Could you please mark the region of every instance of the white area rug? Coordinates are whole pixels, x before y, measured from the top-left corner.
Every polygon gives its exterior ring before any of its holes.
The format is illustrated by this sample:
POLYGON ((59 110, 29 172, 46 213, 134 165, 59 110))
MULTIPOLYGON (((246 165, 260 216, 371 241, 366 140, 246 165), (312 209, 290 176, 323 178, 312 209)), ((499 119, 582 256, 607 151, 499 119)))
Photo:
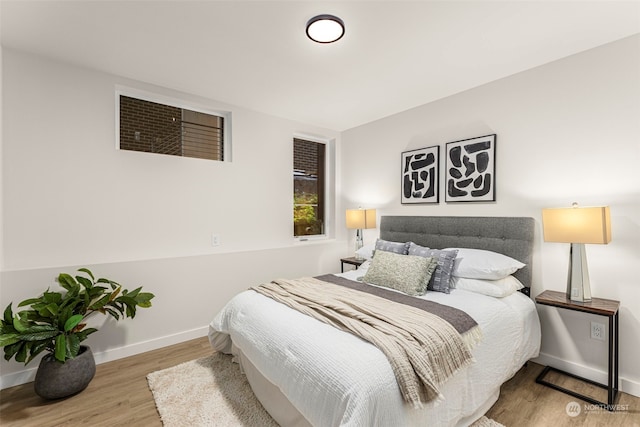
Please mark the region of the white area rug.
POLYGON ((231 362, 231 356, 220 353, 216 353, 210 356, 181 364, 174 367, 154 372, 146 376, 160 415, 165 427, 246 426, 278 426, 255 397, 244 375, 240 371, 239 365, 231 362))
MULTIPOLYGON (((240 371, 238 364, 232 363, 231 356, 216 352, 210 356, 188 362, 166 369, 147 374, 148 385, 153 394, 159 414, 165 427, 206 427, 221 426, 274 427, 278 426, 255 397, 244 375, 240 371)), ((505 427, 495 421, 483 417, 472 425, 472 427, 505 427)))

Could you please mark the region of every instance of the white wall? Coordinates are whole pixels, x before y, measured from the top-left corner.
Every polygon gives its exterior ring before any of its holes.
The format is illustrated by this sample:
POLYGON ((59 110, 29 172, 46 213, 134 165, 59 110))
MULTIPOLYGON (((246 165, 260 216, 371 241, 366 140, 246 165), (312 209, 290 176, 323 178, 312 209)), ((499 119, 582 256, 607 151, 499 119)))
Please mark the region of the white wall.
MULTIPOLYGON (((37 295, 52 285, 57 273, 87 266, 97 273, 132 287, 140 285, 157 295, 150 310, 141 310, 135 320, 109 324, 88 339, 100 362, 203 335, 211 318, 231 296, 252 285, 280 276, 293 277, 331 272, 339 269, 339 257, 347 254, 344 245, 331 238, 319 243, 295 243, 292 236, 292 136, 298 133, 331 139, 331 148, 340 140, 338 133, 126 79, 49 60, 13 50, 3 49, 2 77, 3 93, 2 191, 3 247, 0 276, 0 307, 37 295), (207 109, 232 111, 232 163, 115 150, 115 89, 120 85, 184 100, 207 109), (221 246, 211 247, 211 232, 219 234, 221 246)), ((19 363, 2 362, 2 388, 33 377, 19 363)), ((331 164, 329 188, 333 188, 336 164, 331 164)), ((330 213, 328 226, 334 226, 335 212, 330 213)), ((27 368, 38 367, 36 361, 27 368)))
POLYGON ((4 78, 5 82, 5 178, 12 183, 5 185, 5 245, 4 268, 10 270, 52 266, 204 254, 225 251, 291 246, 292 135, 302 133, 338 138, 336 132, 320 129, 200 98, 158 88, 5 50, 4 78), (232 111, 232 163, 135 152, 115 149, 115 85, 129 86, 192 102, 205 108, 232 111), (216 249, 210 245, 212 232, 219 233, 222 245, 216 249))
MULTIPOLYGON (((0 47, 0 165, 3 165, 3 140, 4 136, 3 127, 3 117, 4 119, 3 110, 4 106, 3 87, 3 60, 4 52, 2 48, 0 47)), ((3 237, 4 225, 4 208, 3 210, 4 200, 3 196, 4 188, 4 169, 0 167, 0 271, 2 270, 4 254, 4 241, 3 237)), ((0 273, 0 289, 2 289, 2 276, 0 273)), ((0 46, 2 42, 2 37, 0 31, 0 46)), ((0 18, 1 20, 2 9, 0 6, 0 18)))
MULTIPOLYGON (((422 215, 531 216, 538 224, 535 246, 533 297, 546 289, 565 291, 569 245, 541 242, 541 208, 568 206, 575 200, 583 205, 611 205, 613 241, 608 245, 587 246, 593 296, 622 300, 620 315, 620 365, 623 390, 640 396, 640 291, 637 268, 640 258, 640 180, 638 174, 640 159, 640 36, 635 36, 570 57, 344 132, 339 154, 341 158, 341 201, 343 209, 359 205, 378 209, 379 214, 422 215), (403 151, 440 144, 442 155, 446 142, 497 133, 497 202, 444 204, 444 181, 441 175, 441 202, 437 205, 400 205, 400 156, 403 151)), ((605 318, 539 307, 543 332, 541 363, 562 367, 604 382, 606 367, 606 344, 589 339, 590 321, 595 319, 607 323, 605 318)), ((374 241, 377 230, 365 230, 365 241, 374 241)), ((381 94, 381 102, 393 93, 381 94)))

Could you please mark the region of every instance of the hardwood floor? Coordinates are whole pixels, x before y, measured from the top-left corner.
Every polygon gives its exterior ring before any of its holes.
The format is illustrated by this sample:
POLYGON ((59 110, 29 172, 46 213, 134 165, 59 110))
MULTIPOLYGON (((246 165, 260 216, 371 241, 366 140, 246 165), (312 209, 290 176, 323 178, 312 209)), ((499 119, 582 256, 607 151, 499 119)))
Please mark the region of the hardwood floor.
MULTIPOLYGON (((34 394, 31 383, 0 391, 0 425, 4 427, 17 426, 23 427, 84 426, 162 426, 152 395, 147 386, 146 375, 151 372, 207 355, 212 351, 206 338, 205 337, 97 366, 96 376, 86 390, 68 399, 52 402, 44 401, 34 394)), ((529 363, 501 388, 500 398, 486 415, 508 427, 587 426, 605 426, 640 427, 640 398, 621 393, 619 405, 628 405, 628 409, 612 413, 593 408, 585 410, 583 402, 547 387, 535 383, 535 378, 542 369, 540 365, 529 363), (565 409, 568 403, 577 401, 583 409, 577 417, 568 416, 565 409)), ((581 393, 594 394, 596 398, 603 398, 600 389, 584 384, 574 384, 581 393)), ((560 377, 553 379, 551 375, 547 378, 567 387, 572 379, 560 377)))
POLYGON ((63 426, 67 427, 86 426, 98 427, 125 426, 162 426, 152 395, 147 385, 146 374, 210 354, 213 351, 205 337, 115 361, 97 365, 96 375, 85 391, 67 399, 49 402, 35 395, 32 382, 0 391, 0 426, 41 427, 63 426))
MULTIPOLYGON (((622 410, 614 412, 608 412, 566 394, 540 384, 535 383, 535 379, 544 367, 530 362, 527 366, 522 368, 514 377, 502 386, 499 399, 488 412, 486 416, 509 427, 523 426, 530 427, 588 426, 625 427, 640 427, 640 398, 624 393, 620 393, 617 403, 622 410), (579 415, 572 417, 567 414, 566 407, 571 402, 577 402, 581 409, 579 415)), ((549 381, 602 401, 607 399, 606 390, 554 373, 549 373, 545 378, 549 381)))

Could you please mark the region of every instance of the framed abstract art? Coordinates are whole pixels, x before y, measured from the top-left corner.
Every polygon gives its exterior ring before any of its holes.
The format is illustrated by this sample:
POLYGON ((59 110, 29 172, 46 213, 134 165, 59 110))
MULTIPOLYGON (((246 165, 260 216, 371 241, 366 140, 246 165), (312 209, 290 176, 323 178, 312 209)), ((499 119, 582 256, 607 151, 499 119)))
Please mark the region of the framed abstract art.
POLYGON ((446 189, 445 202, 478 202, 495 201, 495 158, 496 134, 446 143, 446 189))
POLYGON ((433 146, 410 151, 403 152, 401 156, 401 191, 401 204, 430 203, 439 203, 439 158, 440 146, 433 146))

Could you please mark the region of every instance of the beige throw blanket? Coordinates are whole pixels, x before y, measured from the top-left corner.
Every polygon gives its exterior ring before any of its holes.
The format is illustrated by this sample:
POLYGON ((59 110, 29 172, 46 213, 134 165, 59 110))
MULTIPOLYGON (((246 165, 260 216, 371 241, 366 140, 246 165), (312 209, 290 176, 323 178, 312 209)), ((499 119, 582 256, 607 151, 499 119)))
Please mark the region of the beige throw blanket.
POLYGON ((478 339, 481 334, 477 326, 464 333, 474 339, 465 339, 447 322, 435 315, 416 308, 312 278, 304 278, 293 280, 279 279, 252 289, 292 308, 342 330, 350 332, 375 345, 387 356, 397 380, 404 401, 419 409, 425 403, 441 397, 438 387, 459 370, 471 363, 473 359, 467 344, 478 339))

